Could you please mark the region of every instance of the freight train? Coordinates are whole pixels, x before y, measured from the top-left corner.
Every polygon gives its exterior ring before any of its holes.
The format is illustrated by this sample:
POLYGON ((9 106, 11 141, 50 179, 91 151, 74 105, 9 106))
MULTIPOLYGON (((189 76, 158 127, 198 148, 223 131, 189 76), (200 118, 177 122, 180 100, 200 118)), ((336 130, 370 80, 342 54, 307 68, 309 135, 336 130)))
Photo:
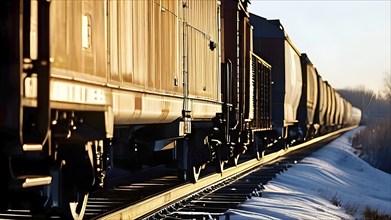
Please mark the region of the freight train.
POLYGON ((9 208, 26 198, 32 211, 56 210, 71 218, 83 218, 89 192, 103 186, 106 174, 114 167, 133 169, 161 160, 176 165, 179 179, 196 181, 206 164, 214 164, 218 172, 223 172, 226 163, 237 164, 239 156, 248 152, 260 159, 268 148, 286 148, 340 128, 358 124, 361 112, 338 94, 320 75, 306 54, 301 54, 291 41, 278 20, 270 20, 248 13, 249 0, 200 1, 186 0, 115 1, 73 0, 2 0, 0 10, 1 55, 0 94, 0 138, 1 209, 9 208))

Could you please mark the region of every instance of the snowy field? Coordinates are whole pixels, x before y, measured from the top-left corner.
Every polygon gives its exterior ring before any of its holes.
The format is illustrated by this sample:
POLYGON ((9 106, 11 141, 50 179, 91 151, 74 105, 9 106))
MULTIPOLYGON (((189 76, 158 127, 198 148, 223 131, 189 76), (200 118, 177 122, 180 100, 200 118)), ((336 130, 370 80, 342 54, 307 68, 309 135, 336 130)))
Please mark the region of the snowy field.
POLYGON ((235 209, 228 210, 232 219, 363 219, 363 212, 366 207, 377 209, 379 213, 391 214, 391 175, 372 167, 354 154, 354 150, 351 146, 351 137, 355 130, 346 133, 323 148, 293 166, 266 185, 261 197, 254 197, 235 209))

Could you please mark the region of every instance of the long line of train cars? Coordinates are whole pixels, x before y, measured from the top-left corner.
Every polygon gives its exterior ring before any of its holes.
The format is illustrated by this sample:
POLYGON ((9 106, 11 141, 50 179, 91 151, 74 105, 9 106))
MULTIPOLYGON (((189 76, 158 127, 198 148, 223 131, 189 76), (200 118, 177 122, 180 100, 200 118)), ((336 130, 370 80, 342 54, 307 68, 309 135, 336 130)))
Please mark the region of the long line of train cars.
POLYGON ((121 1, 7 0, 2 0, 0 4, 1 61, 0 88, 0 172, 1 208, 6 209, 27 199, 33 212, 40 209, 58 210, 71 218, 82 218, 89 192, 103 186, 105 175, 113 168, 131 169, 160 160, 177 164, 179 179, 197 181, 203 167, 208 163, 214 164, 220 173, 227 162, 237 163, 240 155, 250 152, 260 159, 268 148, 284 148, 359 122, 360 112, 338 94, 318 73, 306 54, 301 54, 291 41, 278 20, 270 20, 248 13, 249 0, 200 1, 184 0, 121 1))

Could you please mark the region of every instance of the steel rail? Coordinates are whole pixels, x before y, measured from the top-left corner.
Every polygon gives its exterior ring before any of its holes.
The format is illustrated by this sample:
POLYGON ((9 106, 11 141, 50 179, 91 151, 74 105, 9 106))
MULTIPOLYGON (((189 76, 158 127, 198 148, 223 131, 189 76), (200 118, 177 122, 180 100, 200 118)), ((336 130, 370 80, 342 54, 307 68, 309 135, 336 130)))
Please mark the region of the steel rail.
POLYGON ((313 139, 301 144, 289 148, 285 150, 281 150, 267 155, 263 157, 259 160, 253 159, 240 164, 235 167, 228 168, 222 173, 218 173, 207 176, 201 179, 196 183, 188 183, 171 190, 155 195, 135 204, 125 207, 99 218, 105 220, 119 220, 136 219, 141 217, 160 208, 167 206, 174 202, 187 197, 207 187, 220 183, 229 178, 246 172, 258 166, 265 164, 285 155, 326 139, 331 137, 356 128, 358 126, 352 126, 346 128, 340 129, 336 131, 313 139))

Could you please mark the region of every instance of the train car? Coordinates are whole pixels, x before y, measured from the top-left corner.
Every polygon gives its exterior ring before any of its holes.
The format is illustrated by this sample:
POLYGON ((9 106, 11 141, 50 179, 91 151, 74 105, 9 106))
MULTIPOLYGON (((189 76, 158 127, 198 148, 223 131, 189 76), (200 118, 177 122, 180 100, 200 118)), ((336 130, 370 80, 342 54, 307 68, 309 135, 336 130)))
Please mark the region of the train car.
POLYGON ((301 53, 302 73, 302 79, 303 81, 302 94, 297 115, 299 122, 299 126, 303 133, 303 137, 300 139, 304 140, 310 139, 314 137, 317 129, 317 124, 319 124, 319 120, 318 111, 319 111, 318 104, 319 95, 318 82, 318 75, 315 68, 306 53, 301 53))
POLYGON ((250 23, 250 16, 248 10, 249 0, 240 1, 236 0, 228 0, 222 1, 221 10, 221 44, 222 82, 222 91, 223 101, 226 103, 225 108, 225 115, 228 126, 227 134, 229 135, 228 142, 230 152, 225 153, 225 158, 228 160, 227 153, 231 155, 235 158, 235 164, 240 155, 247 151, 248 146, 251 142, 251 132, 250 127, 253 120, 253 106, 252 101, 253 87, 252 83, 254 79, 251 73, 252 57, 252 29, 250 23))
POLYGON ((327 87, 325 81, 324 82, 320 75, 319 74, 318 80, 319 94, 318 102, 318 106, 319 110, 318 109, 319 115, 318 113, 319 119, 319 128, 317 133, 320 135, 322 135, 326 133, 326 123, 328 104, 327 87))
POLYGON ((83 218, 89 193, 105 184, 105 178, 114 168, 133 169, 159 162, 176 163, 179 179, 197 181, 205 164, 215 162, 217 171, 223 172, 224 166, 231 159, 237 165, 239 156, 252 148, 253 156, 261 159, 267 147, 274 146, 285 148, 301 139, 333 130, 333 126, 342 124, 353 125, 359 123, 361 112, 342 101, 328 83, 323 81, 307 57, 301 57, 278 20, 268 20, 248 12, 249 0, 173 1, 169 0, 131 1, 86 0, 80 1, 6 0, 0 2, 0 37, 2 48, 0 83, 0 176, 0 209, 8 209, 26 199, 32 211, 58 210, 67 218, 83 218))
POLYGON ((335 89, 333 89, 335 102, 335 110, 334 119, 333 130, 335 130, 339 127, 340 121, 340 117, 343 110, 341 105, 340 104, 340 96, 335 89))
POLYGON ((326 111, 324 129, 325 127, 325 133, 330 133, 332 130, 335 118, 334 118, 336 106, 335 105, 335 94, 333 91, 333 89, 327 81, 325 81, 326 94, 327 102, 326 111))
POLYGON ((107 158, 112 157, 114 162, 110 165, 123 168, 148 162, 149 152, 175 151, 176 158, 168 158, 177 161, 180 177, 197 179, 202 166, 214 159, 216 152, 225 136, 220 134, 226 130, 221 119, 222 110, 219 56, 219 5, 217 0, 207 1, 92 1, 7 1, 1 1, 1 41, 5 46, 1 52, 8 55, 2 59, 1 78, 0 122, 1 148, 1 207, 8 208, 13 199, 19 203, 17 195, 26 192, 34 194, 32 204, 38 207, 58 208, 69 218, 79 218, 83 216, 89 192, 103 184, 108 164, 107 158))
POLYGON ((345 112, 344 113, 345 109, 344 100, 340 95, 339 93, 336 93, 336 95, 338 102, 338 107, 339 111, 338 115, 336 119, 337 121, 337 125, 336 129, 340 129, 343 125, 344 118, 345 112))
POLYGON ((351 118, 350 117, 349 125, 354 126, 355 126, 359 125, 362 118, 362 113, 360 109, 355 107, 352 107, 352 111, 351 118))
POLYGON ((251 14, 251 22, 254 27, 253 38, 253 47, 254 53, 259 54, 273 67, 272 82, 272 117, 273 127, 276 132, 276 136, 281 141, 283 146, 286 147, 292 144, 299 139, 302 135, 298 125, 297 113, 302 91, 302 78, 300 57, 300 53, 292 43, 279 20, 270 20, 251 14))
POLYGON ((343 125, 344 127, 348 127, 350 125, 349 123, 351 119, 352 115, 352 108, 353 108, 351 104, 352 103, 350 103, 346 100, 344 100, 344 118, 343 125))

